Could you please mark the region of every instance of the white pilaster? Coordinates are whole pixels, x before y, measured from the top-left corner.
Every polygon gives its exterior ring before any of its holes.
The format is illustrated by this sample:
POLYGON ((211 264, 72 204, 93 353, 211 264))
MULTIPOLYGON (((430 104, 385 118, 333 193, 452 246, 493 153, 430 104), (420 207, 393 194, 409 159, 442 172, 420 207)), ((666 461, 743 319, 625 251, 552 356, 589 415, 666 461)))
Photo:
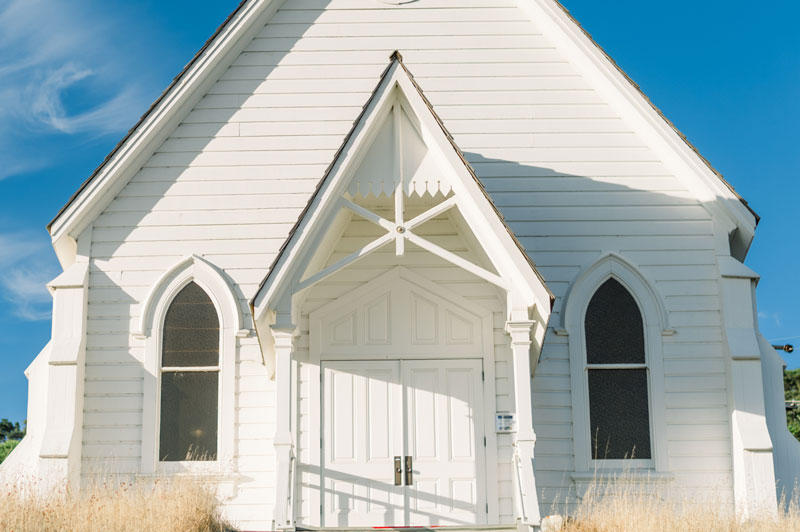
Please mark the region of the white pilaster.
POLYGON ((53 297, 52 333, 51 346, 46 372, 47 390, 44 434, 39 452, 38 488, 45 492, 65 485, 79 487, 82 444, 85 353, 88 298, 88 277, 89 265, 87 260, 75 263, 48 285, 53 297))
POLYGON ((777 503, 773 462, 773 448, 766 421, 761 356, 757 335, 758 328, 756 319, 755 290, 758 275, 741 263, 730 257, 718 257, 721 279, 720 284, 723 306, 722 317, 730 356, 729 395, 731 419, 734 483, 734 491, 737 514, 743 519, 765 513, 774 514, 777 510, 777 503))
POLYGON ((276 400, 275 405, 276 412, 274 444, 276 459, 276 496, 273 516, 275 529, 294 529, 293 502, 294 489, 293 485, 295 458, 291 422, 292 410, 292 360, 296 327, 292 326, 272 326, 271 330, 274 341, 274 346, 276 358, 275 365, 276 400))
POLYGON ((518 508, 516 513, 518 524, 527 527, 539 526, 541 519, 533 467, 534 451, 536 438, 533 425, 531 386, 531 365, 530 360, 531 334, 535 321, 510 321, 506 323, 506 332, 510 335, 513 363, 515 397, 517 420, 517 431, 514 444, 516 474, 514 476, 516 487, 518 508))

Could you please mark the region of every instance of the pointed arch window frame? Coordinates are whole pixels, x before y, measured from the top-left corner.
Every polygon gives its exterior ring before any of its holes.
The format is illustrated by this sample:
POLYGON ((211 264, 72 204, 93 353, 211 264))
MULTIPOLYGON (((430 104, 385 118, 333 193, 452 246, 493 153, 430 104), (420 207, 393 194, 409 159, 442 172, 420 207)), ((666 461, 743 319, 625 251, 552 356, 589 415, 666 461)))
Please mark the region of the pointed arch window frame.
POLYGON ((662 297, 657 291, 654 284, 632 263, 617 253, 608 252, 583 269, 570 288, 562 307, 561 326, 555 329, 556 335, 568 337, 570 365, 574 453, 575 461, 575 479, 583 481, 590 476, 628 472, 644 472, 652 481, 670 479, 666 431, 666 414, 663 361, 663 338, 675 334, 668 321, 669 316, 662 297), (584 320, 588 306, 598 289, 607 281, 612 278, 619 282, 633 298, 639 308, 644 327, 645 366, 647 370, 651 448, 651 459, 592 459, 592 443, 589 412, 588 370, 595 366, 588 363, 584 320))
POLYGON ((142 433, 140 474, 145 476, 186 472, 216 476, 234 473, 235 444, 234 437, 235 399, 235 383, 237 338, 249 336, 252 330, 243 327, 244 320, 233 290, 221 271, 200 256, 193 255, 184 258, 167 270, 153 286, 144 302, 139 323, 132 333, 133 338, 144 340, 142 433), (213 303, 218 316, 220 333, 217 438, 217 458, 213 461, 185 461, 163 462, 158 458, 160 435, 162 352, 163 346, 163 329, 167 312, 176 296, 191 282, 196 283, 206 294, 213 303))

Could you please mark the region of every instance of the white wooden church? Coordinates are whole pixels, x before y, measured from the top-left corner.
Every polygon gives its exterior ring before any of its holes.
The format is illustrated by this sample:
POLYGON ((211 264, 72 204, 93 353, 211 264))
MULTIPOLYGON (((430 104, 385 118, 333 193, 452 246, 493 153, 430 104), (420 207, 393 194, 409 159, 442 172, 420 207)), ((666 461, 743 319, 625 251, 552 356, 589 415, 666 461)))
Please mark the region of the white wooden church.
POLYGON ((781 359, 758 331, 754 292, 759 276, 743 264, 759 218, 555 0, 245 0, 50 223, 49 231, 64 272, 48 285, 54 297, 52 338, 29 367, 29 434, 0 469, 2 482, 33 475, 41 486, 84 485, 100 474, 137 479, 189 474, 216 485, 227 516, 245 530, 358 527, 491 525, 537 529, 543 515, 566 511, 564 503, 582 497, 591 481, 627 472, 634 480, 685 498, 716 500, 743 515, 777 510, 776 493, 793 486, 800 470, 800 446, 785 429, 781 359))

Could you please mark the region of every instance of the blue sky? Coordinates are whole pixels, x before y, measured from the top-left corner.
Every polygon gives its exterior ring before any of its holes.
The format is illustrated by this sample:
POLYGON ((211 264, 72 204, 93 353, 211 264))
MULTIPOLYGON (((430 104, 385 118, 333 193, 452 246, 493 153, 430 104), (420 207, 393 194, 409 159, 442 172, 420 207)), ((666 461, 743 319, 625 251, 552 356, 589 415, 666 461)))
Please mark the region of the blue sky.
MULTIPOLYGON (((22 421, 26 415, 27 382, 22 372, 50 337, 50 297, 43 285, 60 271, 44 226, 237 4, 239 0, 136 0, 0 0, 0 356, 5 368, 0 374, 0 416, 22 421)), ((565 5, 606 50, 763 217, 746 264, 763 275, 758 292, 760 327, 769 340, 800 343, 800 288, 794 268, 800 256, 800 232, 796 204, 800 195, 800 34, 793 25, 800 15, 800 4, 794 0, 755 3, 687 0, 633 1, 564 0, 565 5)), ((786 357, 790 367, 799 367, 800 355, 786 357)))

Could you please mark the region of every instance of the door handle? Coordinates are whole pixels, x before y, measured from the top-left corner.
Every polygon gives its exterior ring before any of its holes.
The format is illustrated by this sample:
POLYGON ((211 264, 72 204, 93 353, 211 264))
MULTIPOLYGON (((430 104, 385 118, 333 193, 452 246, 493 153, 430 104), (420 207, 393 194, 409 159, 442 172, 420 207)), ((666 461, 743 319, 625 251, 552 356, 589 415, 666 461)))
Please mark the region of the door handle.
POLYGON ((413 485, 413 464, 411 456, 405 456, 405 481, 406 485, 413 485))
POLYGON ((402 485, 402 475, 403 471, 401 461, 401 456, 394 456, 394 486, 398 486, 402 485))

